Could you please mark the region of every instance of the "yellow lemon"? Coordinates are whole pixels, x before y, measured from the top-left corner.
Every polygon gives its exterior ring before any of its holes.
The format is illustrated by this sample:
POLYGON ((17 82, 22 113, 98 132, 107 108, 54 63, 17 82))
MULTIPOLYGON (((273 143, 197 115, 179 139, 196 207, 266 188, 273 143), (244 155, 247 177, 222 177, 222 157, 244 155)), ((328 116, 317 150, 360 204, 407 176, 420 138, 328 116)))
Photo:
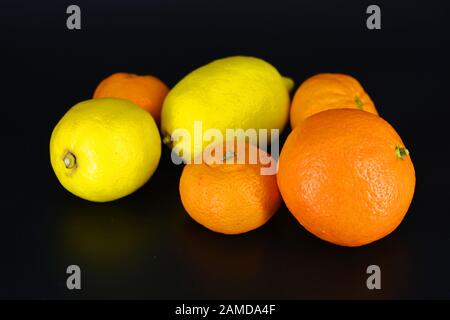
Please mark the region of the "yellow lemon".
POLYGON ((198 144, 193 141, 198 136, 194 134, 195 124, 201 123, 202 133, 209 129, 219 129, 225 139, 227 129, 268 129, 277 129, 282 130, 287 123, 290 103, 289 92, 294 85, 291 79, 282 77, 276 69, 269 63, 259 58, 243 56, 235 56, 214 61, 193 71, 180 81, 168 94, 163 104, 161 125, 163 134, 163 142, 177 148, 183 159, 188 160, 192 159, 199 154, 210 142, 203 140, 198 144), (176 129, 184 130, 190 134, 190 139, 183 134, 181 139, 173 136, 176 129))
POLYGON ((62 118, 53 130, 50 142, 50 156, 51 164, 56 175, 63 186, 72 193, 82 198, 93 201, 102 202, 114 200, 125 196, 133 192, 143 185, 152 175, 156 169, 161 155, 161 141, 157 126, 151 115, 130 101, 113 98, 100 98, 81 102, 72 107, 62 118))

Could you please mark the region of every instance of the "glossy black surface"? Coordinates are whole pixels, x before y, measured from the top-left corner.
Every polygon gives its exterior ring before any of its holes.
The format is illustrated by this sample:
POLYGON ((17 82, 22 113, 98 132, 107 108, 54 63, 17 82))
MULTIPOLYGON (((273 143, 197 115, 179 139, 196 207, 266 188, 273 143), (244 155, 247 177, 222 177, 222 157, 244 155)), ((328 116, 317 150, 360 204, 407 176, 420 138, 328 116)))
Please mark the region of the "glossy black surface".
POLYGON ((367 2, 295 1, 251 2, 209 1, 132 1, 77 1, 82 11, 82 31, 68 31, 65 26, 67 2, 50 3, 9 1, 2 12, 3 102, 3 146, 2 237, 0 298, 288 298, 450 298, 450 239, 448 138, 450 109, 449 98, 448 4, 444 1, 379 3, 382 9, 382 30, 368 31, 365 26, 367 2), (182 167, 171 164, 169 150, 164 148, 158 171, 142 189, 121 200, 104 204, 91 203, 74 197, 59 184, 49 163, 48 145, 52 129, 62 115, 75 103, 90 98, 97 83, 111 73, 121 71, 157 75, 171 87, 191 70, 214 59, 235 54, 253 55, 266 59, 298 84, 316 72, 347 72, 359 79, 375 102, 381 115, 397 129, 411 153, 417 176, 416 194, 408 214, 399 228, 385 239, 361 248, 341 248, 324 242, 307 233, 283 206, 270 222, 258 230, 238 236, 228 236, 212 233, 191 220, 182 207, 178 192, 178 183, 182 167), (75 263, 82 268, 82 291, 67 291, 65 268, 75 263), (366 287, 366 266, 378 264, 382 271, 382 291, 369 291, 366 287))

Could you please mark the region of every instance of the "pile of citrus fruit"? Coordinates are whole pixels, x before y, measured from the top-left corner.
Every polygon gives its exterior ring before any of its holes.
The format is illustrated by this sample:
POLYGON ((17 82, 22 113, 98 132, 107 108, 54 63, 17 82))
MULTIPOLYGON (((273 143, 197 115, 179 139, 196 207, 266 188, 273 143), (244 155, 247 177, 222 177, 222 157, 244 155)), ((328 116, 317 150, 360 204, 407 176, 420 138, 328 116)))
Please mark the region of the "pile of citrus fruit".
POLYGON ((408 149, 392 126, 379 116, 374 103, 358 81, 351 76, 340 74, 318 74, 304 81, 296 91, 291 103, 289 95, 295 84, 290 78, 284 77, 266 61, 253 57, 235 56, 214 61, 191 72, 170 89, 156 77, 122 73, 115 73, 99 83, 92 99, 78 103, 67 112, 54 128, 50 142, 50 160, 56 176, 65 188, 81 198, 99 202, 112 201, 132 193, 148 181, 157 168, 160 159, 162 142, 172 148, 186 163, 180 179, 179 189, 182 205, 193 219, 210 230, 226 234, 239 234, 261 227, 276 213, 282 201, 303 227, 321 239, 343 246, 361 246, 382 238, 392 232, 402 221, 412 200, 415 187, 415 173, 408 149), (244 142, 244 162, 234 161, 238 154, 226 150, 238 148, 236 138, 217 141, 222 161, 204 162, 194 161, 207 152, 210 141, 202 137, 201 143, 193 143, 189 137, 196 137, 196 123, 200 122, 203 130, 214 130, 226 137, 227 129, 283 130, 289 121, 292 129, 278 158, 260 145, 244 142), (261 174, 261 169, 278 160, 276 174, 261 174), (251 154, 257 154, 256 161, 250 162, 251 154), (177 136, 181 129, 187 135, 177 136))

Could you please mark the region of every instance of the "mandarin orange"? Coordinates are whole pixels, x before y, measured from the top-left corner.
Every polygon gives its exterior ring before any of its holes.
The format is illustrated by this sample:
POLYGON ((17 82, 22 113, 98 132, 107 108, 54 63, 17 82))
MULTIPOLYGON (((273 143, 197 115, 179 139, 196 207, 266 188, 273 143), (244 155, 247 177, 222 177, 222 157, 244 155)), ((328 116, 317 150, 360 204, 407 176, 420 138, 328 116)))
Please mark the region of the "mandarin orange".
POLYGON ((281 151, 277 179, 281 194, 288 208, 300 223, 310 232, 322 239, 343 246, 361 246, 382 238, 391 233, 401 222, 407 212, 413 197, 415 186, 415 171, 408 151, 396 131, 382 118, 371 113, 355 109, 334 109, 321 112, 306 119, 302 125, 291 132, 281 151))
POLYGON ((373 113, 378 114, 374 104, 359 82, 354 78, 348 75, 342 74, 324 73, 312 76, 302 83, 296 92, 292 101, 290 112, 290 117, 291 127, 293 128, 302 123, 308 117, 319 112, 330 109, 345 108, 358 109, 373 113))
POLYGON ((248 161, 250 152, 256 151, 269 157, 265 152, 250 144, 246 143, 245 148, 245 163, 238 163, 235 153, 223 163, 204 163, 198 164, 192 163, 185 166, 181 176, 179 188, 183 206, 191 217, 196 221, 212 231, 227 234, 238 234, 250 231, 264 225, 273 215, 279 207, 281 202, 281 197, 279 192, 275 175, 261 175, 261 168, 265 166, 259 159, 256 164, 248 161))
POLYGON ((115 73, 101 81, 94 92, 93 98, 120 98, 130 100, 151 114, 158 125, 160 123, 161 111, 163 102, 169 90, 167 86, 159 79, 153 76, 147 75, 138 75, 130 73, 115 73))

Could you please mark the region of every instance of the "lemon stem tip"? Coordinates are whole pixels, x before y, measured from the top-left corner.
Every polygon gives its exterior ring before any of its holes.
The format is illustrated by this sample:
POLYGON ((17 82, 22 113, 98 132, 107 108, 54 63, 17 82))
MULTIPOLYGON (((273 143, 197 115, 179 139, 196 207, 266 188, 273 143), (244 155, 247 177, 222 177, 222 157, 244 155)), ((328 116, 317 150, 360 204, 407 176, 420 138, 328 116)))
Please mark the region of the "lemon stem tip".
POLYGON ((167 145, 171 143, 171 136, 168 134, 164 136, 162 142, 167 145))
POLYGON ((283 77, 283 79, 285 86, 289 93, 290 92, 291 92, 294 87, 295 83, 293 79, 288 77, 283 77))
POLYGON ((64 164, 67 169, 71 169, 75 167, 76 165, 76 158, 74 154, 68 151, 67 151, 64 156, 63 159, 64 164))

